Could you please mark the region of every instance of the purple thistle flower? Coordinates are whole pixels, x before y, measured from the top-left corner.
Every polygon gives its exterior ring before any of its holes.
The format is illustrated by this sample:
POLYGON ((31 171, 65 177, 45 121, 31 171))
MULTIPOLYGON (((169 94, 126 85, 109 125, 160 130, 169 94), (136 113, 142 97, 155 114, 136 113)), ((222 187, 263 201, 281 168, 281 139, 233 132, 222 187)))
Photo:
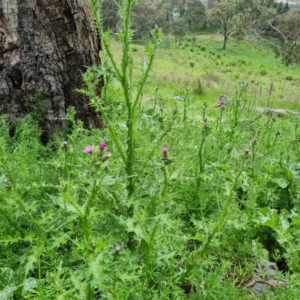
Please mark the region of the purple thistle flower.
POLYGON ((162 150, 163 155, 162 159, 166 161, 169 159, 167 158, 168 152, 168 148, 166 147, 164 147, 160 150, 162 150))
POLYGON ((84 153, 89 154, 91 154, 93 151, 93 147, 89 145, 85 147, 84 152, 84 153))
POLYGON ((245 149, 245 153, 247 156, 250 152, 250 149, 248 148, 245 149))
POLYGON ((102 148, 102 150, 105 149, 107 147, 107 143, 104 141, 102 141, 99 146, 101 150, 102 148))
POLYGON ((61 144, 63 144, 63 147, 67 147, 68 143, 69 142, 65 141, 61 144))
POLYGON ((120 252, 121 248, 121 246, 119 245, 115 247, 115 251, 118 252, 120 252))

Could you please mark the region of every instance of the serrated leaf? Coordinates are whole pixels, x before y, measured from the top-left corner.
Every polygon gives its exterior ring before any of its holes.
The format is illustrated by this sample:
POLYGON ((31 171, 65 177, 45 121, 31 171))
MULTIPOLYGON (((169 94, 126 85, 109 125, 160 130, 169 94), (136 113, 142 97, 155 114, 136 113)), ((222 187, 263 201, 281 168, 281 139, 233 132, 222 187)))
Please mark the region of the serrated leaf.
POLYGON ((66 233, 60 233, 59 235, 54 238, 55 239, 51 241, 51 248, 52 246, 55 250, 55 248, 59 248, 62 245, 66 244, 70 238, 68 234, 66 233))
POLYGON ((157 259, 158 261, 161 260, 166 260, 174 256, 177 252, 178 251, 173 251, 173 252, 159 256, 157 259))
POLYGON ((289 185, 288 181, 282 178, 276 178, 272 180, 273 182, 277 184, 280 188, 284 189, 285 188, 289 185))
MULTIPOLYGON (((12 269, 8 268, 1 268, 0 271, 0 290, 2 290, 7 286, 13 283, 14 275, 13 277, 14 271, 12 269)), ((2 299, 1 297, 0 299, 2 299)))
POLYGON ((35 254, 31 254, 33 255, 28 256, 26 260, 27 260, 25 267, 25 274, 29 274, 27 273, 35 268, 35 266, 36 262, 37 264, 37 260, 35 254))
POLYGON ((170 177, 170 181, 171 180, 177 179, 181 171, 182 170, 178 169, 172 173, 170 177))
POLYGON ((117 180, 118 179, 109 175, 106 175, 101 182, 101 185, 110 186, 116 183, 117 180))
POLYGON ((236 159, 240 157, 241 155, 241 153, 234 147, 231 152, 230 155, 231 159, 236 159))
POLYGON ((14 272, 12 269, 8 268, 1 268, 0 271, 0 299, 3 300, 9 300, 13 299, 13 295, 16 288, 14 277, 14 272))
POLYGON ((269 228, 274 228, 278 225, 279 219, 277 212, 275 209, 271 209, 270 207, 263 207, 265 208, 260 208, 259 211, 261 214, 259 218, 259 223, 264 226, 271 227, 269 228))
POLYGON ((37 280, 35 278, 31 277, 30 278, 26 278, 24 281, 22 294, 24 295, 25 294, 30 291, 34 290, 37 286, 37 280))
POLYGON ((1 175, 0 178, 0 183, 4 183, 3 182, 5 178, 5 175, 1 175))
POLYGON ((0 299, 3 300, 11 300, 13 299, 13 295, 16 288, 14 285, 8 285, 10 286, 6 286, 1 292, 0 290, 0 299))

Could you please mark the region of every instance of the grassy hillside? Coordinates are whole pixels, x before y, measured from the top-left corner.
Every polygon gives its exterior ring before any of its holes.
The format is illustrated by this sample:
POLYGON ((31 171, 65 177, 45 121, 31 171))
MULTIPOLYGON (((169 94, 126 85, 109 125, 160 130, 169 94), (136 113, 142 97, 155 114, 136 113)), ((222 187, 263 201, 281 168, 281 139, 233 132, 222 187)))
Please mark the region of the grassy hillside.
MULTIPOLYGON (((192 108, 206 101, 210 105, 214 104, 220 94, 225 94, 232 99, 240 85, 246 86, 250 97, 258 106, 265 107, 291 109, 300 111, 300 66, 284 66, 279 59, 275 58, 273 50, 256 41, 237 42, 230 40, 226 51, 221 50, 222 38, 214 35, 187 36, 177 48, 171 36, 166 38, 157 53, 146 90, 145 98, 154 94, 154 91, 158 89, 159 94, 167 99, 179 95, 183 96, 186 88, 190 95, 192 108)), ((135 45, 131 47, 131 53, 141 66, 145 55, 145 46, 135 45)), ((120 60, 121 48, 117 41, 112 41, 115 54, 120 60)), ((137 76, 141 68, 137 62, 135 69, 137 76)))

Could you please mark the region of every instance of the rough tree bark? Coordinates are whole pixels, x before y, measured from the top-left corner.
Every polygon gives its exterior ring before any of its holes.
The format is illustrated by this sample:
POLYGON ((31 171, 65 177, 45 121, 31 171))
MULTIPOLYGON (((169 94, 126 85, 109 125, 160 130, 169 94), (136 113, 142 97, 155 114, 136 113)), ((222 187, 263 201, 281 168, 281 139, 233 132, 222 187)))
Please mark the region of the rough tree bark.
POLYGON ((55 132, 61 129, 64 124, 63 119, 69 106, 74 106, 77 112, 77 117, 83 121, 85 125, 101 126, 100 116, 88 104, 88 99, 74 90, 83 86, 82 75, 88 65, 100 64, 99 52, 100 48, 100 42, 91 15, 87 0, 0 0, 0 114, 4 113, 16 118, 33 111, 42 114, 43 139, 47 140, 55 132))

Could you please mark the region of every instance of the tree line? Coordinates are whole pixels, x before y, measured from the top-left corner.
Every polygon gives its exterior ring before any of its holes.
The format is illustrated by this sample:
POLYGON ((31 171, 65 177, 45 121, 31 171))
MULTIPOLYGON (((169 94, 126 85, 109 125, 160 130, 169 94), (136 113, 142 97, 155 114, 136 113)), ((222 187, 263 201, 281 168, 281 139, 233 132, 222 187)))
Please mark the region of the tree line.
MULTIPOLYGON (((300 10, 290 10, 288 2, 283 3, 275 0, 208 0, 205 4, 199 0, 145 0, 141 1, 136 1, 133 6, 131 27, 134 33, 134 40, 149 39, 151 30, 157 25, 167 34, 172 34, 177 42, 182 40, 186 33, 199 33, 204 29, 217 28, 223 37, 223 41, 222 50, 226 49, 227 42, 230 37, 241 39, 249 37, 262 40, 269 44, 274 50, 276 54, 282 58, 283 62, 287 64, 296 63, 300 63, 299 53, 300 23, 300 10)), ((110 1, 112 0, 102 0, 102 12, 104 29, 117 32, 122 19, 117 9, 123 0, 110 1)))

